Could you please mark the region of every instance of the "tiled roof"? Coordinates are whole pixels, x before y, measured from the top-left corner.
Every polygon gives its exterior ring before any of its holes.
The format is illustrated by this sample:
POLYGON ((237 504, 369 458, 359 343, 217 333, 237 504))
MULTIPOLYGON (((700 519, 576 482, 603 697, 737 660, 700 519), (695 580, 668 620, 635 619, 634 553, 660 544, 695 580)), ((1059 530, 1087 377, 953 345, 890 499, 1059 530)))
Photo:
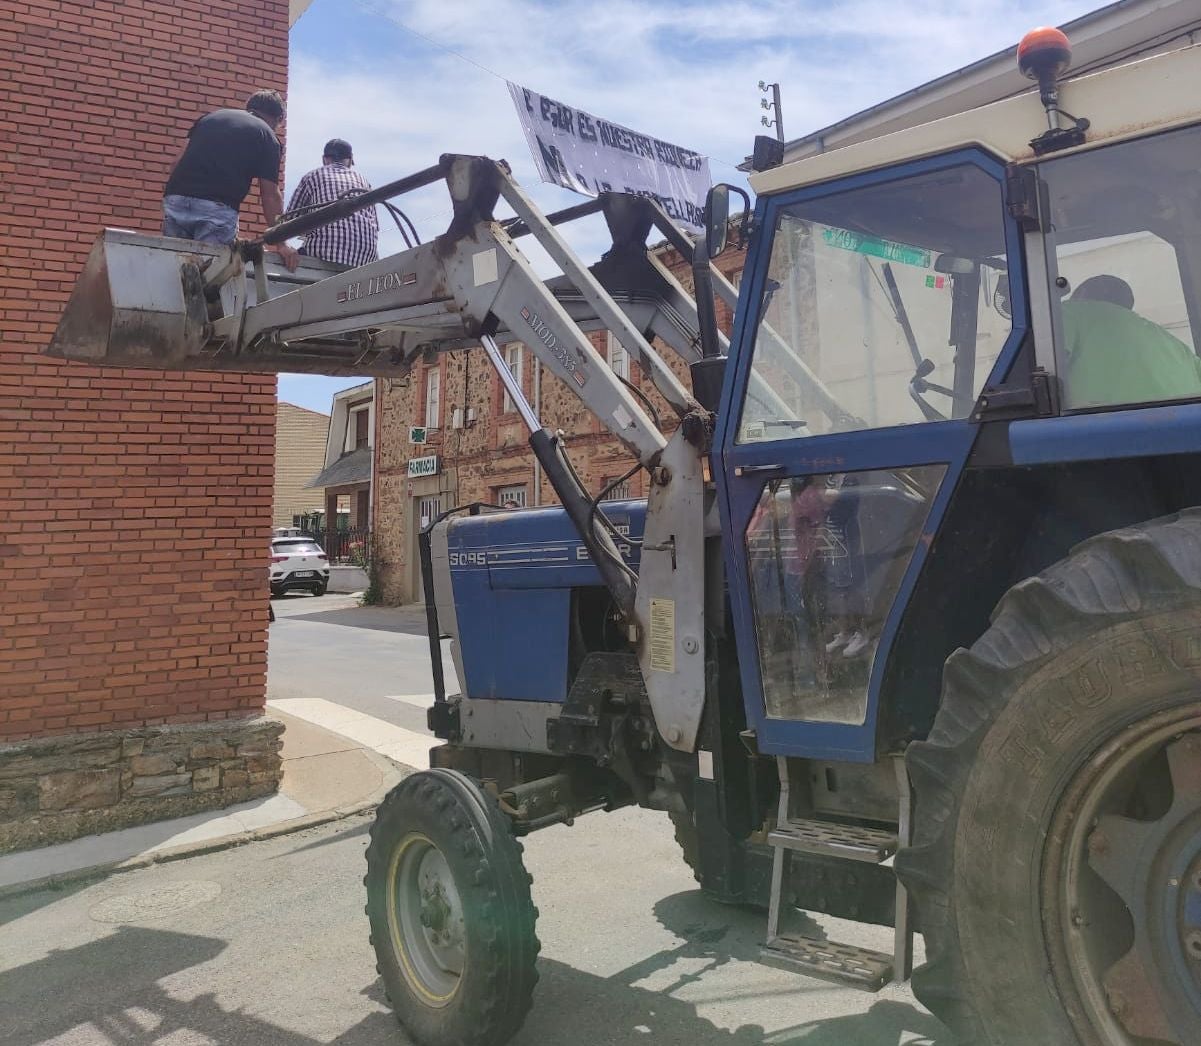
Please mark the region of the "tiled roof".
POLYGON ((325 488, 367 482, 371 480, 372 451, 370 447, 363 447, 344 455, 327 467, 307 484, 307 488, 325 488))

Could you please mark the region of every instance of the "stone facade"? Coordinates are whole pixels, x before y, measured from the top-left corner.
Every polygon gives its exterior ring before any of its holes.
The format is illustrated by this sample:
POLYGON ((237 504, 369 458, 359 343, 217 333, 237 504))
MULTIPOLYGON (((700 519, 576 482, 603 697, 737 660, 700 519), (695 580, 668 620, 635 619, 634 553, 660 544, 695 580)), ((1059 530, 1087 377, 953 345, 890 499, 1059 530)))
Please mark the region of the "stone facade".
POLYGON ((106 831, 218 808, 274 793, 281 777, 280 747, 283 724, 272 719, 258 718, 170 727, 147 727, 128 731, 62 735, 16 745, 0 745, 0 853, 50 844, 92 833, 106 831))
MULTIPOLYGON (((374 516, 376 566, 384 600, 393 604, 421 600, 417 545, 420 515, 436 502, 442 510, 476 501, 497 504, 520 488, 526 506, 556 504, 556 496, 544 476, 535 491, 535 463, 520 416, 507 404, 500 382, 481 350, 463 350, 417 365, 407 379, 381 379, 377 384, 377 429, 374 516), (438 424, 427 429, 427 444, 409 445, 409 426, 427 421, 428 371, 434 367, 440 369, 438 424), (410 457, 438 456, 438 474, 410 479, 407 473, 410 457)), ((527 400, 539 406, 542 423, 564 432, 572 461, 589 491, 595 494, 634 465, 633 458, 564 384, 540 367, 526 346, 521 347, 520 377, 527 400)), ((627 378, 650 399, 669 433, 674 427, 674 417, 649 380, 632 361, 627 365, 627 378)), ((670 249, 660 251, 660 257, 688 290, 692 284, 687 265, 670 249)), ((718 268, 730 278, 741 271, 744 253, 731 248, 718 259, 718 268)), ((689 387, 687 366, 665 346, 654 346, 689 387)), ((606 331, 589 335, 601 359, 614 360, 606 331)), ((629 497, 645 496, 646 475, 637 471, 626 487, 629 497)), ((719 302, 718 322, 728 333, 731 312, 719 302)))

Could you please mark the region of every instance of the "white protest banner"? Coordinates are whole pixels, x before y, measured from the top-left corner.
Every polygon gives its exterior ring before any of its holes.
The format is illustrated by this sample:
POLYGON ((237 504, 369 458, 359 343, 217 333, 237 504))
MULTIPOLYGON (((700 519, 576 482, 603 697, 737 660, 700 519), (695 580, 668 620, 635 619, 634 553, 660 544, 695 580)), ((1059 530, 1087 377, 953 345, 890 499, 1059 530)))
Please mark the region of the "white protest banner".
POLYGON ((669 216, 684 226, 701 228, 704 200, 711 183, 707 157, 570 107, 510 82, 508 86, 541 179, 592 197, 605 190, 646 195, 658 201, 669 216))

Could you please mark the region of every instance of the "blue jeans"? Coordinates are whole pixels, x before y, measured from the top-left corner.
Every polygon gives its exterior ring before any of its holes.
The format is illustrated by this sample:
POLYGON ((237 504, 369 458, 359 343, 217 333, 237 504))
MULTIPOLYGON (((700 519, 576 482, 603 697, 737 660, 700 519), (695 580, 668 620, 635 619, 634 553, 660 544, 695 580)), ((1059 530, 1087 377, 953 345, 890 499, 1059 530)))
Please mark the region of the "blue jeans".
POLYGON ((177 195, 166 195, 163 200, 163 235, 222 245, 229 244, 235 239, 238 229, 238 211, 224 204, 204 199, 177 195))

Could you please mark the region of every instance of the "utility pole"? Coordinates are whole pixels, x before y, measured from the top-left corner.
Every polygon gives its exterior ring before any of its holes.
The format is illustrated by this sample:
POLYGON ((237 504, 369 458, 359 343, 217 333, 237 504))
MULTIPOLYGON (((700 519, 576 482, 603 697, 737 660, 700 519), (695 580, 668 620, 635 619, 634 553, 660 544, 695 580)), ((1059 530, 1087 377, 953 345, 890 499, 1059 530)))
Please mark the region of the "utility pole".
POLYGON ((760 91, 765 93, 771 91, 772 97, 770 101, 766 98, 761 99, 760 105, 762 109, 774 112, 774 119, 770 120, 766 115, 762 115, 760 121, 763 126, 769 128, 774 127, 777 140, 781 143, 785 142, 782 120, 782 112, 780 87, 778 83, 769 84, 761 79, 758 84, 760 91))

